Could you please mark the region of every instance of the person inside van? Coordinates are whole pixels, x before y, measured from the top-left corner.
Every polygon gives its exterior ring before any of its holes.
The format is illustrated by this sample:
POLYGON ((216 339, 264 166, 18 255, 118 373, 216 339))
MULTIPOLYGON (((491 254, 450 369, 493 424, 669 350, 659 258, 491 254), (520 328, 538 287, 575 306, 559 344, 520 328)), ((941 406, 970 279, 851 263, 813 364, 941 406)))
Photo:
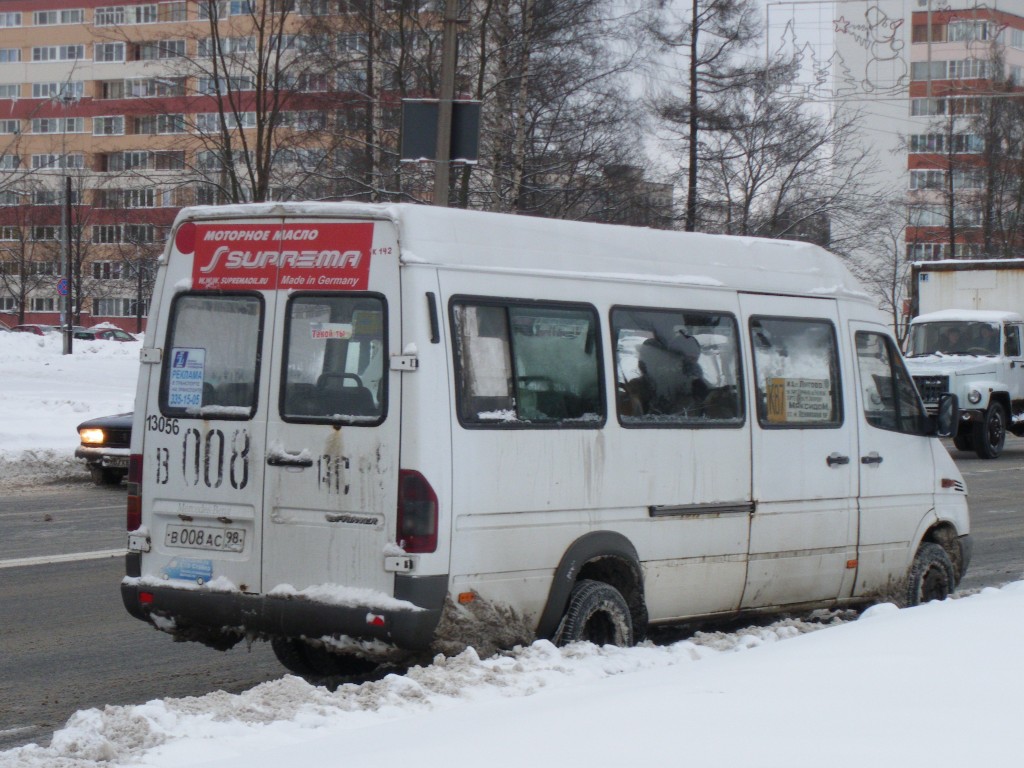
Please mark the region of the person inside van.
POLYGON ((627 384, 627 389, 639 405, 639 410, 645 415, 693 414, 703 401, 709 390, 698 362, 700 354, 700 343, 682 330, 677 330, 666 338, 658 336, 646 340, 638 347, 638 367, 641 375, 627 384))

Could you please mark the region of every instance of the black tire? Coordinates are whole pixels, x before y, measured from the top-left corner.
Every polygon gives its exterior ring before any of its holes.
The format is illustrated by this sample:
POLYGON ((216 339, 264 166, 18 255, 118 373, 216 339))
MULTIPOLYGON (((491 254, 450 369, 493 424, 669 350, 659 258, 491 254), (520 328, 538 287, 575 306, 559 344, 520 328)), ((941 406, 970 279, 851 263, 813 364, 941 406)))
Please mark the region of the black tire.
POLYGON ((573 642, 585 641, 600 645, 632 646, 635 642, 634 628, 628 604, 620 592, 609 584, 590 580, 583 580, 576 584, 570 595, 565 614, 555 635, 555 645, 566 645, 573 642))
POLYGON ((996 459, 1001 453, 1004 446, 1006 434, 1006 413, 1001 403, 994 400, 986 411, 982 420, 975 424, 973 435, 974 448, 980 459, 996 459))
POLYGON ((270 642, 275 655, 283 666, 291 672, 310 681, 317 681, 329 677, 342 677, 352 675, 364 675, 374 670, 378 665, 373 662, 353 656, 331 652, 320 646, 313 646, 304 641, 292 638, 274 637, 270 642))
POLYGON ((95 485, 119 485, 125 473, 120 470, 102 467, 97 465, 91 465, 89 468, 91 479, 95 485))
POLYGON ((974 451, 973 431, 964 430, 956 435, 953 440, 954 445, 958 450, 968 452, 974 451))
POLYGON ((947 552, 940 545, 930 542, 923 542, 919 548, 909 571, 905 602, 906 606, 914 606, 934 600, 944 600, 953 593, 956 583, 955 571, 947 552))

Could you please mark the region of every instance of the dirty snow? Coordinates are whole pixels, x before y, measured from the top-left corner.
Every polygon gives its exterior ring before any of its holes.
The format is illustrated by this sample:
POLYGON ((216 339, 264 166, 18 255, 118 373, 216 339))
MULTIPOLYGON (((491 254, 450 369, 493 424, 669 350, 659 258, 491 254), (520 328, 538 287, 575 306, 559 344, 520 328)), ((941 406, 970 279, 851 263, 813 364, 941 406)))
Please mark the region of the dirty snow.
MULTIPOLYGON (((1020 763, 1018 738, 1024 683, 1019 637, 1024 636, 1024 581, 958 599, 902 610, 886 603, 860 615, 822 614, 817 621, 783 620, 734 632, 699 633, 676 643, 621 649, 580 645, 559 649, 544 641, 485 660, 472 651, 381 680, 327 691, 288 675, 238 695, 218 691, 199 698, 157 700, 130 707, 112 701, 105 708, 80 711, 42 743, 0 752, 0 768, 232 768, 327 767, 408 764, 430 768, 516 768, 573 764, 593 768, 690 763, 732 768, 861 768, 865 765, 999 768, 1020 763)), ((84 471, 72 458, 78 421, 132 408, 138 344, 78 343, 73 358, 60 356, 60 340, 0 333, 0 356, 7 373, 0 405, 1 483, 40 481, 39 465, 60 476, 84 478, 84 471)))

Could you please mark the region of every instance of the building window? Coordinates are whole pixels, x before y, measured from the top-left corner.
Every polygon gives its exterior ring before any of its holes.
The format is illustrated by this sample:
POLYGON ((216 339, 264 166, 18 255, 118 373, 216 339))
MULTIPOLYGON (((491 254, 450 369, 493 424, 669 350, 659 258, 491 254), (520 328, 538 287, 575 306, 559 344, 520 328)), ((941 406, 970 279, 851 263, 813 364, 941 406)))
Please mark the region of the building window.
POLYGON ((73 169, 80 169, 84 168, 84 155, 80 153, 74 153, 66 155, 56 154, 33 154, 31 160, 33 169, 46 169, 50 168, 73 169))
MULTIPOLYGON (((30 239, 35 242, 53 241, 59 239, 58 227, 54 226, 46 226, 38 225, 32 227, 30 233, 30 239)), ((37 274, 52 274, 52 271, 42 271, 37 274)), ((39 264, 50 264, 45 262, 36 262, 39 264)))
POLYGON ((62 45, 60 46, 38 46, 32 48, 32 62, 80 60, 85 58, 85 45, 62 45))
POLYGON ((84 11, 81 9, 69 9, 61 10, 37 11, 33 13, 33 24, 37 26, 67 24, 79 24, 84 23, 84 11))
POLYGON ((164 40, 140 43, 133 47, 133 55, 135 60, 158 60, 184 57, 186 47, 185 40, 164 40))
POLYGON ((122 232, 120 225, 93 225, 92 230, 91 242, 97 244, 113 244, 121 242, 122 232))
POLYGON ((0 297, 0 310, 9 311, 17 311, 17 301, 14 297, 8 296, 0 297))
POLYGON ((21 48, 4 48, 0 50, 0 63, 12 63, 21 61, 21 48))
MULTIPOLYGON (((56 205, 64 203, 64 194, 63 190, 34 190, 32 193, 32 204, 40 206, 56 205)), ((71 205, 78 204, 79 200, 78 190, 72 189, 71 194, 71 205)), ((51 238, 42 238, 46 240, 51 238)))
POLYGON ((20 121, 16 119, 8 119, 6 120, 0 120, 0 134, 16 134, 20 133, 20 121))
POLYGON ((93 306, 93 317, 135 317, 140 313, 136 310, 141 309, 141 315, 146 316, 148 312, 148 301, 138 302, 134 299, 120 298, 108 298, 104 299, 94 299, 93 306))
POLYGON ((20 205, 21 201, 21 197, 19 193, 9 190, 0 190, 0 206, 4 206, 7 207, 20 205))
POLYGON ((145 78, 126 80, 124 86, 124 96, 135 98, 185 96, 185 77, 176 77, 174 78, 145 78))
POLYGON ((17 12, 5 12, 0 14, 0 28, 21 27, 22 25, 22 14, 17 12))
POLYGON ((94 61, 107 63, 114 62, 121 62, 125 61, 125 44, 122 42, 113 42, 109 43, 99 43, 94 45, 94 61))
POLYGON ((33 118, 31 123, 32 133, 43 134, 76 133, 80 133, 84 131, 84 118, 80 117, 73 117, 69 118, 33 118))
POLYGON ((123 263, 119 261, 96 261, 92 263, 92 277, 97 280, 121 280, 123 263))
POLYGON ((30 312, 51 312, 55 311, 55 300, 51 297, 32 297, 30 300, 30 312))
POLYGON ((0 170, 15 170, 20 167, 20 161, 21 159, 19 155, 9 154, 0 155, 0 170))
POLYGON ((20 84, 0 84, 0 98, 5 99, 16 99, 20 97, 20 84))
POLYGON ((156 242, 155 234, 156 230, 155 226, 151 224, 127 224, 124 228, 124 242, 140 244, 144 244, 156 242))
POLYGON ((154 169, 163 171, 170 170, 183 170, 185 167, 185 155, 184 151, 157 151, 153 153, 154 160, 153 165, 154 169))
POLYGON ((993 39, 998 30, 998 25, 986 21, 968 20, 950 21, 947 26, 946 41, 950 42, 959 41, 976 41, 993 39))
POLYGON ((103 116, 103 117, 93 117, 93 135, 124 135, 124 116, 103 116))
POLYGON ((910 136, 910 153, 929 153, 942 154, 946 153, 961 154, 971 154, 983 152, 984 142, 981 136, 973 134, 955 134, 951 137, 940 133, 914 134, 910 136))
POLYGON ((187 20, 187 8, 185 0, 178 0, 173 2, 164 2, 158 4, 158 20, 161 22, 179 22, 187 20))
POLYGON ((946 172, 942 170, 910 170, 910 190, 943 189, 946 184, 946 172))
POLYGON ((32 83, 32 98, 53 99, 81 99, 84 94, 84 81, 32 83))
POLYGON ((21 237, 21 232, 19 227, 15 226, 4 226, 0 228, 0 241, 20 241, 21 237))

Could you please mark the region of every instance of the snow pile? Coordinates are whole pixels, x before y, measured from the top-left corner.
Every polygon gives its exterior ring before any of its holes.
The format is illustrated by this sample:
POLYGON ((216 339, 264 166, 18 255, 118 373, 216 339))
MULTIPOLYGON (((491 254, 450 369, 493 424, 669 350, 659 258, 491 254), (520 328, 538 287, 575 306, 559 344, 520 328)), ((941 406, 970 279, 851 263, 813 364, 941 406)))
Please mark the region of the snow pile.
POLYGON ((299 765, 309 768, 409 763, 433 768, 555 766, 567 761, 596 768, 687 762, 717 766, 798 768, 927 765, 931 768, 1013 765, 1020 759, 1016 736, 1024 678, 1018 639, 1024 631, 1024 582, 969 597, 902 610, 888 604, 869 609, 858 620, 808 633, 825 625, 789 620, 736 633, 701 634, 671 645, 621 649, 580 644, 559 650, 546 641, 483 661, 472 651, 400 675, 331 692, 289 676, 235 696, 220 692, 197 698, 157 700, 140 706, 112 706, 77 713, 46 747, 32 745, 0 754, 0 768, 95 768, 99 766, 257 768, 299 765))
POLYGON ((72 355, 63 355, 63 339, 57 334, 37 336, 31 333, 0 333, 0 360, 4 370, 3 393, 0 406, 0 476, 5 486, 34 482, 87 478, 85 464, 72 456, 78 444, 77 425, 87 419, 129 411, 133 409, 141 342, 86 341, 74 339, 72 355))

